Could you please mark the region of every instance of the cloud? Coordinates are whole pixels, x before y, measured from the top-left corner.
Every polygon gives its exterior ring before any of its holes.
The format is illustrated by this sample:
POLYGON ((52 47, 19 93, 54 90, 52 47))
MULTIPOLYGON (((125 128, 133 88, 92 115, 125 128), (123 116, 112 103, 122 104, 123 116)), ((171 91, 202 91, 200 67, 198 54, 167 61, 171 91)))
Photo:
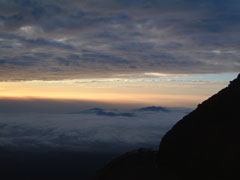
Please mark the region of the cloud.
POLYGON ((6 40, 12 40, 16 41, 21 44, 25 46, 25 47, 29 46, 33 46, 40 47, 38 46, 42 47, 40 46, 48 47, 52 47, 60 49, 62 48, 65 49, 74 49, 73 46, 62 43, 58 41, 51 40, 47 40, 43 38, 29 39, 24 38, 26 37, 19 36, 15 34, 7 34, 7 33, 1 36, 0 37, 1 37, 6 40))
POLYGON ((168 129, 186 113, 180 112, 173 112, 168 114, 168 116, 164 115, 164 113, 154 112, 155 113, 142 114, 136 117, 110 116, 105 116, 89 114, 82 115, 76 114, 61 115, 57 114, 41 114, 37 113, 23 114, 1 114, 0 141, 0 146, 4 148, 43 150, 52 149, 69 151, 74 150, 89 152, 94 151, 103 152, 101 151, 110 152, 115 147, 121 147, 122 152, 126 151, 130 147, 133 149, 143 146, 152 147, 157 147, 161 138, 168 129), (101 144, 106 146, 98 146, 101 144))
POLYGON ((155 111, 145 112, 135 111, 133 107, 126 110, 117 105, 118 109, 113 110, 113 105, 109 105, 86 102, 66 102, 39 100, 28 100, 24 101, 8 100, 1 100, 0 125, 0 147, 5 149, 42 151, 51 150, 56 150, 88 152, 120 152, 120 153, 141 147, 150 147, 157 148, 160 141, 165 132, 177 121, 178 121, 191 110, 183 108, 171 108, 170 112, 155 111), (99 109, 90 109, 93 105, 98 105, 99 109), (82 113, 70 113, 77 110, 82 113), (134 113, 134 116, 127 116, 134 113), (89 111, 86 110, 89 105, 89 111), (15 102, 15 106, 11 106, 15 102))
POLYGON ((236 0, 225 1, 221 0, 198 1, 190 0, 142 0, 138 1, 132 0, 128 1, 110 0, 72 1, 58 0, 49 1, 37 0, 11 1, 1 0, 0 5, 0 53, 0 80, 52 80, 86 78, 115 77, 120 74, 142 74, 150 72, 157 73, 169 73, 178 74, 238 72, 240 68, 239 59, 239 34, 240 26, 239 21, 240 17, 239 13, 240 3, 236 0), (36 59, 37 63, 28 63, 30 59, 17 59, 26 56, 36 59), (40 57, 36 55, 44 53, 50 56, 40 57), (20 64, 28 64, 24 69, 20 64), (19 64, 13 63, 13 59, 19 62, 19 64), (4 74, 11 72, 8 76, 4 74))

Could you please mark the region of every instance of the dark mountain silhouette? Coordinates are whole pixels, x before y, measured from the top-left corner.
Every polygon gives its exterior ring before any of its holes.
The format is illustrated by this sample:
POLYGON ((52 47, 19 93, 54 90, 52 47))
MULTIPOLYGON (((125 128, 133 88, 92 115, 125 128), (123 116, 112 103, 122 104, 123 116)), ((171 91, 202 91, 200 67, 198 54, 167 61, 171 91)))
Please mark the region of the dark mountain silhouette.
POLYGON ((146 180, 155 178, 158 174, 156 163, 157 151, 154 151, 150 149, 146 149, 142 148, 135 151, 125 153, 125 154, 113 160, 109 163, 102 169, 98 171, 97 172, 95 176, 92 180, 126 180, 124 179, 131 180, 146 180))
POLYGON ((70 114, 95 114, 101 116, 105 116, 114 117, 118 116, 129 117, 134 117, 135 115, 134 113, 122 112, 124 113, 120 112, 105 111, 104 109, 98 108, 94 108, 87 110, 78 112, 74 112, 70 114))
POLYGON ((95 179, 100 180, 109 180, 122 179, 126 180, 139 179, 144 179, 148 180, 152 179, 169 180, 221 180, 240 179, 240 104, 240 74, 238 78, 231 82, 229 86, 202 103, 192 112, 186 116, 173 127, 162 139, 157 156, 154 151, 151 151, 126 155, 119 159, 113 161, 103 169, 97 173, 95 179), (141 157, 145 154, 144 158, 141 157))
POLYGON ((139 112, 170 112, 170 110, 166 108, 162 107, 152 106, 148 106, 150 107, 145 107, 137 109, 131 110, 128 112, 119 112, 117 109, 113 110, 107 110, 100 108, 94 108, 81 111, 76 112, 72 112, 68 114, 94 114, 100 116, 117 117, 117 116, 130 117, 135 117, 138 111, 139 112))
POLYGON ((240 112, 240 74, 238 78, 231 82, 229 86, 199 105, 198 108, 178 122, 163 138, 160 144, 158 156, 158 164, 161 170, 162 177, 167 177, 171 176, 171 179, 218 179, 240 179, 240 112))
POLYGON ((163 107, 159 106, 160 107, 152 106, 148 106, 150 107, 146 107, 137 109, 137 111, 147 112, 148 111, 152 111, 157 112, 155 111, 169 112, 169 110, 163 107))

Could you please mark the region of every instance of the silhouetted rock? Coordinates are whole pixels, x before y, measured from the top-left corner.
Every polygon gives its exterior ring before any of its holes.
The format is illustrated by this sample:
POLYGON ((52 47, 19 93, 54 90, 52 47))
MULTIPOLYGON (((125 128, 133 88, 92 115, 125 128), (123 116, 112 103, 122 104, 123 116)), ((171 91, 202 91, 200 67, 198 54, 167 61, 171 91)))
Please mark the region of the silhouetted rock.
POLYGON ((162 179, 207 179, 211 180, 228 179, 240 179, 240 111, 240 74, 238 78, 231 82, 229 86, 199 105, 198 108, 178 122, 163 138, 160 144, 158 156, 158 164, 161 171, 161 175, 162 179))
POLYGON ((154 151, 150 149, 143 149, 143 148, 136 151, 130 152, 129 152, 113 160, 109 163, 102 169, 97 172, 95 178, 92 180, 143 180, 152 179, 157 176, 156 165, 155 159, 156 160, 157 151, 154 151))
POLYGON ((72 114, 95 114, 101 116, 118 117, 116 116, 130 117, 134 117, 135 115, 134 113, 124 112, 119 112, 121 113, 117 112, 105 111, 104 109, 98 108, 93 108, 85 111, 75 112, 69 113, 72 114))
POLYGON ((163 107, 158 106, 160 107, 152 106, 150 106, 148 107, 141 108, 136 110, 145 112, 149 111, 152 111, 157 112, 155 111, 169 112, 169 110, 163 107))

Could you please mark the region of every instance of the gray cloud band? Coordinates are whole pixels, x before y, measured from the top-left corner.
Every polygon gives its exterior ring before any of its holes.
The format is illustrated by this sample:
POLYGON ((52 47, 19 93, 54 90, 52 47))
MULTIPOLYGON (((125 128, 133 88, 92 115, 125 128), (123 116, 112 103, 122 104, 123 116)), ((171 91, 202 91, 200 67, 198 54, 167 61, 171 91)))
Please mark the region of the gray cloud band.
POLYGON ((240 71, 239 47, 240 17, 239 12, 240 2, 236 0, 231 0, 227 2, 222 0, 198 1, 189 0, 185 1, 178 0, 162 1, 153 0, 129 1, 108 0, 96 1, 73 1, 55 0, 51 1, 21 0, 10 1, 0 0, 0 80, 52 80, 86 78, 111 77, 121 74, 152 72, 177 73, 212 73, 235 72, 240 71))

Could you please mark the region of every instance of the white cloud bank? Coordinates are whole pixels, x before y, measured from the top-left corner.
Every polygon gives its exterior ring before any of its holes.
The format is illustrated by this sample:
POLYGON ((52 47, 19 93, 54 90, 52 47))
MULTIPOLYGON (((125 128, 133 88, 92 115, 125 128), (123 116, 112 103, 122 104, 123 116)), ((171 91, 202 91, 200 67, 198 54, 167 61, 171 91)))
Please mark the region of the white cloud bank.
POLYGON ((12 149, 48 150, 66 150, 88 152, 123 152, 141 147, 148 147, 157 148, 162 137, 166 132, 168 130, 190 110, 183 109, 171 109, 171 112, 152 112, 154 111, 144 112, 134 111, 135 115, 134 117, 115 116, 117 117, 101 116, 93 113, 66 114, 54 113, 50 114, 46 113, 1 113, 0 120, 0 147, 12 149))

